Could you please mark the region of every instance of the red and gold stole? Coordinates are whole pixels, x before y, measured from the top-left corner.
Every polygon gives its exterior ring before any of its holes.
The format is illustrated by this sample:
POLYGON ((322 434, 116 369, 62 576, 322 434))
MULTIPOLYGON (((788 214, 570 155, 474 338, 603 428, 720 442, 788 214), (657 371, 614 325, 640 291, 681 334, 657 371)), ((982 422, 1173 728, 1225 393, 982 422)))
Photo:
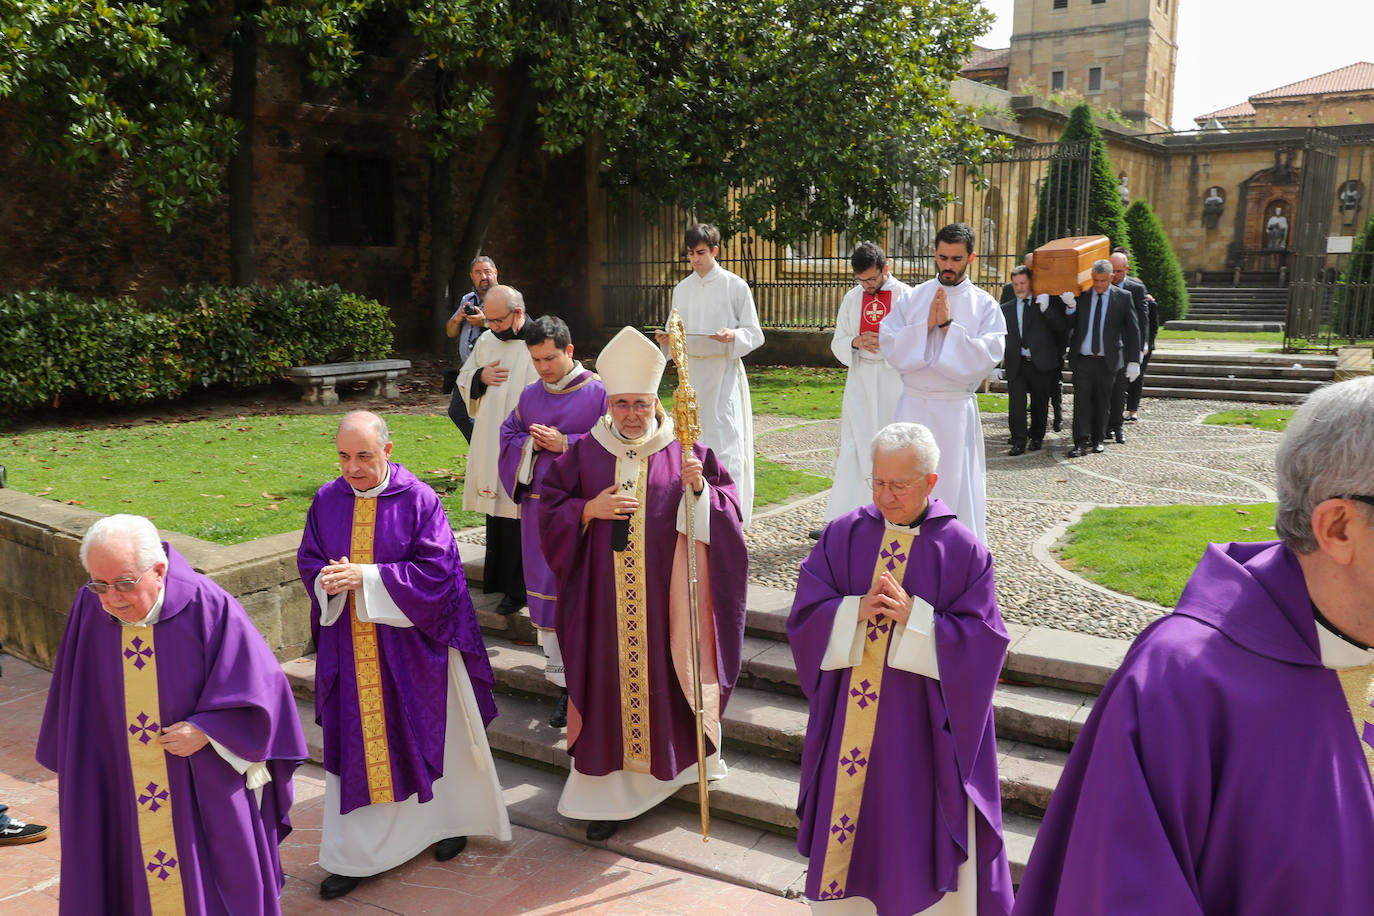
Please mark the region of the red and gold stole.
MULTIPOLYGON (((822 869, 819 900, 843 898, 852 855, 854 837, 860 819, 867 768, 872 747, 882 683, 893 624, 890 618, 880 617, 868 622, 861 662, 850 671, 845 700, 845 722, 838 754, 835 795, 832 803, 829 833, 822 869)), ((886 528, 872 577, 873 584, 887 571, 900 582, 903 578, 915 532, 900 532, 886 528)))
POLYGON ((121 651, 129 754, 133 780, 133 790, 144 873, 154 916, 178 916, 185 913, 180 864, 172 816, 172 808, 165 752, 157 739, 164 724, 160 714, 154 626, 122 627, 121 651))
MULTIPOLYGON (((364 757, 367 773, 370 802, 374 804, 394 801, 386 723, 379 644, 375 624, 359 620, 356 607, 356 591, 350 591, 348 601, 364 757)), ((357 497, 354 509, 350 559, 352 563, 367 564, 373 563, 373 544, 376 522, 377 500, 357 497)))
POLYGON ((860 332, 872 332, 877 333, 883 318, 891 311, 892 297, 892 290, 880 290, 874 294, 864 293, 860 308, 860 332))

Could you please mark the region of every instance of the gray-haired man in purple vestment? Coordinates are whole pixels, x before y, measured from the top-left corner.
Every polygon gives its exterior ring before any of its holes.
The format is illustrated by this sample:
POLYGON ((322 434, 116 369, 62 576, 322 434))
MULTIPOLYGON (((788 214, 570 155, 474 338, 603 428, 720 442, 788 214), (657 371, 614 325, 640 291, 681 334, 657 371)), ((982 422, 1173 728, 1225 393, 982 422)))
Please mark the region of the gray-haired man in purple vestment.
POLYGON ((810 859, 805 893, 814 912, 823 916, 1005 914, 1011 909, 1012 888, 1004 843, 991 698, 1009 641, 995 599, 992 557, 985 546, 932 492, 940 450, 926 426, 893 422, 873 438, 872 502, 832 520, 803 564, 787 631, 810 713, 802 760, 797 848, 810 859))
POLYGON ((279 663, 238 602, 163 542, 148 518, 116 514, 96 521, 83 538, 79 557, 91 577, 73 603, 57 656, 37 747, 37 761, 58 773, 61 852, 60 913, 75 915, 153 916, 168 913, 266 916, 280 912, 279 896, 284 880, 278 849, 291 828, 292 774, 307 753, 295 702, 279 663))
POLYGON ((1374 844, 1374 525, 1374 378, 1367 377, 1322 388, 1311 395, 1289 422, 1277 455, 1277 541, 1209 545, 1172 614, 1153 623, 1138 637, 1095 705, 1075 745, 1038 835, 1015 906, 1018 914, 1164 913, 1170 916, 1374 913, 1370 860, 1374 844))

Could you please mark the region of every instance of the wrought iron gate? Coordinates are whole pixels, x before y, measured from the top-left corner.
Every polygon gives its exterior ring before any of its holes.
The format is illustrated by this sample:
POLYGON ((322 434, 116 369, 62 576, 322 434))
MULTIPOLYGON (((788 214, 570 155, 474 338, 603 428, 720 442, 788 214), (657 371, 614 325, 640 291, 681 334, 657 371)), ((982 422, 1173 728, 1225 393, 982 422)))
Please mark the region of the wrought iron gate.
MULTIPOLYGON (((944 185, 953 202, 932 209, 908 192, 906 214, 875 240, 886 251, 894 276, 912 284, 932 277, 934 236, 942 225, 964 221, 976 230, 978 257, 971 269, 972 280, 997 295, 1013 267, 1020 263, 1033 218, 1040 212, 1042 191, 1049 204, 1042 210, 1056 223, 1049 228, 1049 238, 1081 234, 1086 224, 1091 142, 1024 144, 982 164, 981 177, 967 166, 953 168, 944 185)), ((795 245, 780 246, 746 233, 723 243, 720 262, 750 283, 762 324, 768 328, 817 329, 832 327, 841 297, 854 283, 847 257, 859 239, 842 234, 816 234, 795 245)), ((606 204, 605 316, 608 326, 632 324, 642 327, 661 325, 668 312, 672 287, 690 270, 683 253, 682 232, 692 220, 690 214, 673 207, 661 208, 652 220, 646 219, 635 193, 618 204, 606 204)))

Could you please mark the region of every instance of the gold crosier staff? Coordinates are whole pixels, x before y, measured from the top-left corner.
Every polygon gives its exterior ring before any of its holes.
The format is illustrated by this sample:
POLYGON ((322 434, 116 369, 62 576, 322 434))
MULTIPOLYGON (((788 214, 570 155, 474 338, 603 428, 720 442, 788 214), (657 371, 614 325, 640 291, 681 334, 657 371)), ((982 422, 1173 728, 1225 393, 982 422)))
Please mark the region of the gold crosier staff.
MULTIPOLYGON (((700 628, 697 594, 697 575, 694 506, 695 501, 685 492, 688 576, 687 587, 691 634, 691 655, 694 690, 693 706, 695 711, 700 816, 703 842, 709 841, 709 811, 704 732, 704 706, 702 694, 700 628)), ((695 390, 690 385, 685 331, 680 313, 673 311, 668 326, 671 350, 678 369, 679 383, 674 393, 674 423, 676 437, 681 444, 683 463, 693 457, 693 447, 700 433, 699 414, 695 390)))

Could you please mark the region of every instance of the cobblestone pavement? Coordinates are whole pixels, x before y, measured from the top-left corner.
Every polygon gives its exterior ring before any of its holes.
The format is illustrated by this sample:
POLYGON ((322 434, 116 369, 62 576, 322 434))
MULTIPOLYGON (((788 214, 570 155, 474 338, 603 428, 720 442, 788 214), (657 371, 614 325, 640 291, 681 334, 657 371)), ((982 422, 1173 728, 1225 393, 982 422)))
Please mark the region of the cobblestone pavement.
MULTIPOLYGON (((1102 636, 1129 638, 1167 609, 1096 587, 1059 566, 1050 550, 1066 526, 1092 506, 1194 504, 1271 501, 1275 499, 1273 457, 1280 435, 1258 430, 1204 425, 1201 420, 1214 411, 1257 405, 1181 399, 1150 399, 1142 404, 1140 423, 1128 424, 1126 445, 1110 445, 1106 453, 1072 460, 1063 457, 1073 443, 1068 431, 1047 434, 1044 451, 1008 457, 1006 413, 982 415, 988 466, 988 537, 996 562, 999 604, 1007 622, 1044 625, 1102 636)), ((821 493, 789 505, 758 512, 748 537, 753 580, 782 588, 794 588, 799 565, 813 545, 806 533, 820 526, 827 494, 821 493)), ((758 416, 755 421, 757 451, 772 459, 829 476, 839 436, 839 421, 758 416)), ((1066 424, 1071 407, 1065 402, 1066 424)))

